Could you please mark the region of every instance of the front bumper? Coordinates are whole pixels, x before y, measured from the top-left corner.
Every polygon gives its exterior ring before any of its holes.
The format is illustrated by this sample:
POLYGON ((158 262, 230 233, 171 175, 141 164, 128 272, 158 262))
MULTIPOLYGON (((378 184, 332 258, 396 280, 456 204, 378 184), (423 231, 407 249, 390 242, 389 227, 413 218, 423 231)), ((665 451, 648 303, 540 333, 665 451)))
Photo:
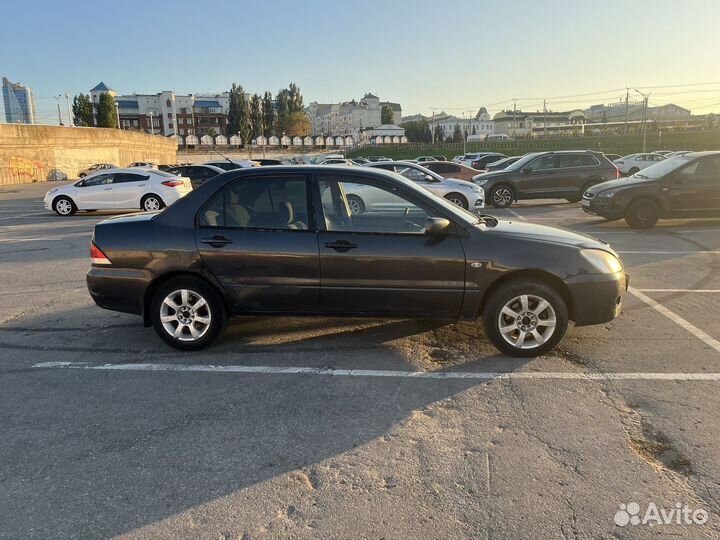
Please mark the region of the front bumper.
POLYGON ((565 281, 570 293, 572 304, 572 314, 576 326, 599 324, 611 321, 620 315, 623 301, 629 285, 629 276, 622 271, 612 274, 582 274, 565 281))
POLYGON ((604 198, 596 197, 589 199, 583 196, 582 203, 582 208, 585 213, 600 216, 609 219, 619 219, 625 216, 625 209, 616 205, 612 198, 604 198))
POLYGON ((145 293, 152 280, 152 276, 149 271, 108 267, 92 266, 88 272, 86 278, 89 293, 98 306, 109 310, 142 315, 143 311, 145 293))

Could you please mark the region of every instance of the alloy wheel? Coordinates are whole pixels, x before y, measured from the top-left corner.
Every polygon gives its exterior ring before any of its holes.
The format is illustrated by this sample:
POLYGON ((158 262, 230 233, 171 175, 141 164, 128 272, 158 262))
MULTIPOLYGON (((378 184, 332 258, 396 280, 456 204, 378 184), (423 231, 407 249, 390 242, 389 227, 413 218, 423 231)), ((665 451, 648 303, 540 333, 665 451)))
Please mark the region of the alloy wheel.
POLYGON ((506 342, 512 346, 521 349, 533 349, 541 346, 553 336, 557 323, 555 311, 549 302, 540 296, 525 294, 515 297, 506 302, 502 308, 498 317, 498 325, 499 333, 506 342))
POLYGON ((146 211, 152 211, 159 210, 161 205, 160 206, 160 202, 157 198, 153 197, 149 197, 144 200, 143 206, 146 211))
POLYGON ((65 199, 60 199, 55 203, 55 207, 58 213, 63 216, 68 215, 72 212, 72 204, 69 200, 65 199))
POLYGON ((493 194, 493 201, 498 205, 505 206, 509 205, 512 201, 512 195, 509 189, 505 188, 500 188, 495 190, 493 194))
POLYGON ((212 319, 212 315, 208 301, 195 291, 187 289, 179 289, 168 294, 162 302, 160 308, 160 321, 168 335, 180 341, 192 342, 200 339, 206 334, 210 327, 212 319))
POLYGON ((460 207, 464 208, 464 201, 456 197, 453 197, 448 199, 450 202, 460 207))
POLYGON ((350 198, 348 201, 349 208, 352 215, 357 215, 363 212, 362 211, 362 210, 360 202, 356 199, 350 198))

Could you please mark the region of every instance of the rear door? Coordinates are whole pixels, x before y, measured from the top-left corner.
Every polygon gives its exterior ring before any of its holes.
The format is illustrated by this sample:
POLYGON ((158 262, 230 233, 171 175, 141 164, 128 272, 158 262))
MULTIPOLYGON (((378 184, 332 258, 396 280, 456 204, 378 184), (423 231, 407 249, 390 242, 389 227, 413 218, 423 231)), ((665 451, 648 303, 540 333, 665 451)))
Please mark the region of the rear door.
POLYGON ((567 153, 569 154, 558 154, 556 163, 557 171, 555 175, 553 189, 557 197, 581 197, 583 186, 594 173, 600 175, 600 162, 596 157, 589 154, 567 153))
POLYGON ((428 236, 423 233, 427 217, 444 217, 436 210, 390 183, 374 178, 333 173, 317 175, 316 205, 321 210, 318 220, 320 224, 319 241, 321 275, 320 298, 320 311, 327 313, 394 315, 425 315, 455 317, 460 314, 464 294, 465 256, 461 242, 454 228, 451 233, 441 236, 428 236), (379 199, 397 199, 393 206, 406 208, 402 213, 381 208, 359 214, 350 214, 344 193, 350 188, 379 199))
POLYGON ((87 210, 110 209, 115 207, 113 191, 113 174, 109 173, 105 173, 86 178, 80 186, 76 186, 74 199, 78 208, 87 210))
POLYGON ((320 272, 317 234, 309 200, 308 181, 304 174, 280 174, 235 181, 216 193, 200 211, 196 222, 196 241, 198 249, 207 267, 231 297, 234 313, 280 312, 285 313, 315 313, 318 307, 320 272))
POLYGON ((140 200, 149 180, 149 174, 145 173, 114 173, 113 190, 115 205, 118 208, 140 208, 140 200))

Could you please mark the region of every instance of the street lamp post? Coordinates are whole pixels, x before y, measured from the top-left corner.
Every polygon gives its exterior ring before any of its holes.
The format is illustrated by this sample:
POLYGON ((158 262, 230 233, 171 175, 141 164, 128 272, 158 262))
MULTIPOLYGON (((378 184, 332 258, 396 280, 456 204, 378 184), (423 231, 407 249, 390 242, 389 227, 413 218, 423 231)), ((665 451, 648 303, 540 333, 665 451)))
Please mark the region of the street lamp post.
POLYGON ((636 89, 633 90, 642 96, 643 96, 643 112, 642 119, 643 141, 643 148, 642 152, 646 153, 647 117, 648 99, 650 94, 651 93, 645 94, 636 89))
POLYGON ((115 103, 116 114, 117 124, 117 129, 121 129, 119 111, 119 105, 116 100, 115 103))
POLYGON ((147 115, 150 119, 150 127, 151 135, 154 135, 154 125, 153 118, 154 114, 153 111, 149 111, 147 114, 147 115))

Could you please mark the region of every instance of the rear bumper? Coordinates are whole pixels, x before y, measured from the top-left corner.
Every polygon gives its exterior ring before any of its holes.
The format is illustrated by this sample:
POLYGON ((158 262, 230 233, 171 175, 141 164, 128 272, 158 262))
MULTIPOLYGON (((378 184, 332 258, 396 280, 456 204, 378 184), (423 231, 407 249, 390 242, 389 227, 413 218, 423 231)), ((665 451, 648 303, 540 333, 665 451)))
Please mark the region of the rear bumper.
POLYGON ((623 271, 613 274, 584 274, 570 279, 565 282, 570 292, 572 303, 572 311, 576 326, 599 324, 611 321, 620 315, 624 298, 629 284, 629 277, 623 271))
POLYGON ((86 278, 89 293, 98 306, 109 310, 141 315, 143 314, 143 304, 145 292, 153 279, 149 271, 140 270, 93 266, 88 272, 86 278))

